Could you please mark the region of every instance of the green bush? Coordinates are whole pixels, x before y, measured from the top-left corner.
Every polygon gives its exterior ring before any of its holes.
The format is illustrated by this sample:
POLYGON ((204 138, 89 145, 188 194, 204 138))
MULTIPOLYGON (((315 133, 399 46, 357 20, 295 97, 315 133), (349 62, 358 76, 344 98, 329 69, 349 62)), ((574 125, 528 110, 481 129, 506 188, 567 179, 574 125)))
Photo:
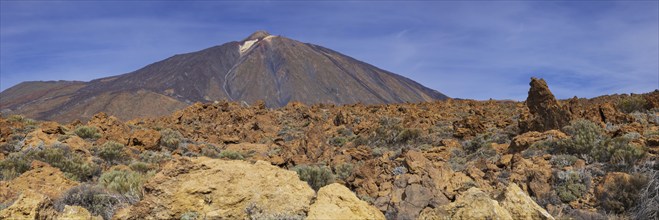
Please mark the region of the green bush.
POLYGON ((334 167, 335 173, 336 173, 338 178, 345 181, 346 180, 352 175, 354 169, 354 165, 351 163, 344 163, 334 167))
POLYGON ((100 215, 106 220, 112 219, 115 211, 120 205, 128 202, 123 196, 111 193, 100 187, 84 184, 73 188, 64 193, 54 204, 56 209, 61 212, 66 205, 83 207, 89 211, 93 215, 100 215))
POLYGON ((160 152, 148 150, 149 151, 145 151, 140 154, 140 160, 144 162, 154 164, 158 164, 171 160, 172 156, 171 153, 165 150, 160 152))
POLYGON ((105 143, 97 150, 96 155, 106 161, 108 164, 113 165, 121 163, 127 160, 129 156, 128 155, 125 151, 124 149, 124 145, 118 143, 113 141, 109 141, 105 143))
POLYGON ((637 112, 635 111, 641 112, 647 109, 647 103, 646 99, 641 96, 637 95, 633 95, 633 96, 626 97, 618 102, 616 106, 619 110, 623 112, 628 113, 637 112))
POLYGON ((86 126, 78 126, 74 131, 75 134, 80 137, 84 139, 93 139, 93 140, 97 139, 101 137, 101 135, 96 127, 86 126))
POLYGON ((132 171, 135 171, 140 173, 145 174, 150 171, 153 170, 152 165, 151 167, 148 163, 137 161, 132 163, 129 166, 132 171))
POLYGON ((403 131, 398 134, 394 140, 395 142, 400 143, 407 143, 419 138, 421 135, 421 130, 417 129, 404 129, 403 131))
POLYGON ((570 155, 554 155, 551 160, 550 162, 555 166, 561 168, 574 165, 578 159, 576 156, 570 155))
POLYGON ((612 164, 624 167, 631 167, 638 161, 644 157, 646 152, 643 146, 631 143, 631 140, 625 137, 617 137, 607 141, 605 144, 605 149, 599 149, 598 151, 594 152, 599 160, 603 162, 608 162, 612 164))
POLYGON ((36 149, 13 153, 9 155, 8 159, 0 161, 0 167, 2 170, 2 179, 12 179, 29 170, 32 160, 37 160, 45 162, 52 166, 60 169, 68 177, 74 180, 81 181, 86 181, 91 179, 100 173, 100 168, 95 164, 87 161, 84 157, 73 152, 65 145, 57 145, 41 150, 36 149))
POLYGON ((242 160, 245 158, 244 155, 239 152, 226 150, 224 151, 223 151, 219 154, 219 158, 222 158, 234 160, 242 160))
POLYGON ((635 174, 627 178, 621 174, 613 178, 613 183, 605 184, 603 190, 597 194, 599 202, 606 212, 621 213, 628 211, 635 206, 641 192, 649 181, 647 177, 640 174, 635 174))
POLYGON ((570 202, 578 199, 582 197, 588 190, 588 186, 590 183, 590 176, 585 174, 585 171, 559 171, 556 176, 558 183, 556 187, 556 191, 561 201, 566 202, 570 202))
POLYGON ((303 165, 292 168, 297 172, 300 179, 307 182, 312 189, 317 190, 326 185, 330 184, 334 182, 334 177, 331 170, 324 166, 312 166, 303 165))
POLYGON ((143 197, 142 190, 143 185, 147 178, 145 175, 138 172, 133 171, 119 170, 113 170, 102 174, 98 181, 99 185, 113 192, 121 194, 128 198, 132 198, 138 200, 143 197))
POLYGON ((561 153, 576 154, 589 154, 593 149, 597 148, 602 145, 602 142, 606 140, 606 136, 604 134, 604 130, 596 124, 590 121, 581 119, 574 121, 569 125, 563 128, 564 132, 572 136, 571 138, 562 140, 558 144, 559 149, 561 153))
POLYGON ((168 129, 161 130, 160 133, 161 135, 160 144, 168 149, 172 151, 177 149, 183 138, 182 134, 180 132, 167 128, 168 129))
POLYGON ((0 176, 2 180, 10 180, 15 178, 19 176, 26 171, 30 170, 31 166, 31 159, 27 157, 27 155, 23 152, 17 152, 11 153, 4 160, 0 161, 0 176))

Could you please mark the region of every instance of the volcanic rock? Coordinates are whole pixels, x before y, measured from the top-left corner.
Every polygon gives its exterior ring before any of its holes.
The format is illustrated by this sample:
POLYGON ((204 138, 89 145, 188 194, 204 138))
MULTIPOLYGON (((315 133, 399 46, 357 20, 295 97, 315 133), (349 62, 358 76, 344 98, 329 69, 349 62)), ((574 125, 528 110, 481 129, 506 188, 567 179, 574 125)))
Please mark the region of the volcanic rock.
POLYGON ((359 199, 358 199, 356 195, 343 185, 335 183, 323 187, 319 189, 315 203, 310 208, 307 219, 385 219, 383 214, 378 209, 359 199))
POLYGON ((561 128, 569 123, 572 117, 570 111, 559 103, 549 89, 546 83, 543 79, 532 78, 530 84, 531 87, 528 93, 526 104, 532 116, 524 121, 520 121, 520 130, 525 131, 543 131, 561 128))
POLYGON ((179 159, 166 165, 164 169, 145 184, 145 196, 140 202, 126 210, 120 210, 116 217, 123 219, 163 218, 167 219, 178 218, 185 212, 195 212, 212 219, 220 218, 243 219, 248 218, 250 214, 262 216, 303 216, 309 209, 314 192, 307 183, 300 180, 294 171, 287 171, 271 165, 267 162, 259 161, 254 164, 243 161, 232 161, 204 158, 190 159, 179 159))

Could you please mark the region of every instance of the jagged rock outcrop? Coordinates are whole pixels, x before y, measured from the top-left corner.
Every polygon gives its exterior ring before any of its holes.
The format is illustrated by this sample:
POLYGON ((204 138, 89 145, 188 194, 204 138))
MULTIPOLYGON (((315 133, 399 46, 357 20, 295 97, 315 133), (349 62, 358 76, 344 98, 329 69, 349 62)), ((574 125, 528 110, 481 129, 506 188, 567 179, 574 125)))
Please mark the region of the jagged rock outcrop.
POLYGON ((385 219, 384 215, 378 209, 359 199, 356 195, 343 185, 336 183, 321 187, 317 194, 316 201, 310 208, 307 219, 385 219))
POLYGON ((570 111, 559 103, 549 89, 546 83, 543 79, 532 78, 530 84, 530 88, 526 102, 526 106, 527 106, 531 115, 521 119, 520 122, 520 129, 522 132, 531 131, 543 131, 561 128, 569 123, 572 117, 570 111))
POLYGON ((282 169, 271 165, 267 162, 258 161, 254 164, 244 161, 232 161, 204 158, 179 159, 169 164, 159 173, 145 184, 145 195, 143 200, 128 209, 120 210, 115 217, 122 219, 143 219, 147 218, 168 219, 180 218, 184 213, 194 212, 211 219, 244 219, 253 216, 265 217, 272 216, 304 216, 309 209, 311 201, 315 194, 308 184, 300 180, 295 172, 282 169))

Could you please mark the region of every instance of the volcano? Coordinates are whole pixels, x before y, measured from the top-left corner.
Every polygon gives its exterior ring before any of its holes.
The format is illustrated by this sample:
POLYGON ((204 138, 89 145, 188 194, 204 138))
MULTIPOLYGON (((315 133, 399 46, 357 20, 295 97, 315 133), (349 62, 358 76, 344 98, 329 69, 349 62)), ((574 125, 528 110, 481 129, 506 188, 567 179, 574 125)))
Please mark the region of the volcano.
POLYGON ((262 99, 269 108, 282 107, 293 101, 309 104, 325 103, 330 104, 378 104, 433 101, 449 98, 443 94, 402 76, 384 70, 324 47, 270 34, 264 31, 257 31, 241 41, 234 41, 195 52, 176 55, 129 73, 85 82, 73 81, 23 82, 0 93, 0 108, 4 114, 21 114, 32 118, 65 122, 78 119, 85 120, 99 112, 105 112, 125 120, 140 117, 149 117, 165 115, 196 102, 209 102, 219 100, 238 101, 250 104, 262 99))

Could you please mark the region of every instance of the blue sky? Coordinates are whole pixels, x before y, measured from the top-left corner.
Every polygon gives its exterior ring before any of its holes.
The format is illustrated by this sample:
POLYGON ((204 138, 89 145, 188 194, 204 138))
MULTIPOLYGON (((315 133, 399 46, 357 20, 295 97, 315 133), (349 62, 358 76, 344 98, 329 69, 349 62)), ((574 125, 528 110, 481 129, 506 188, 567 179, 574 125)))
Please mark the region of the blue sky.
POLYGON ((200 1, 196 2, 118 1, 0 1, 0 91, 23 81, 42 80, 87 80, 126 73, 176 54, 191 52, 232 41, 242 40, 256 29, 327 47, 392 72, 403 75, 452 97, 479 99, 525 99, 530 76, 544 77, 558 98, 587 97, 616 93, 643 93, 659 88, 659 1, 447 1, 429 2, 421 1, 389 2, 350 1, 296 2, 266 1, 232 2, 200 1))

